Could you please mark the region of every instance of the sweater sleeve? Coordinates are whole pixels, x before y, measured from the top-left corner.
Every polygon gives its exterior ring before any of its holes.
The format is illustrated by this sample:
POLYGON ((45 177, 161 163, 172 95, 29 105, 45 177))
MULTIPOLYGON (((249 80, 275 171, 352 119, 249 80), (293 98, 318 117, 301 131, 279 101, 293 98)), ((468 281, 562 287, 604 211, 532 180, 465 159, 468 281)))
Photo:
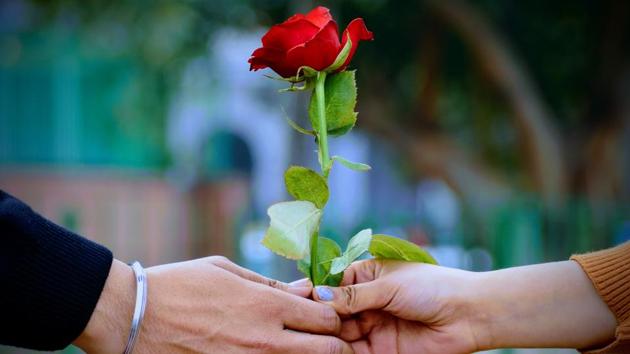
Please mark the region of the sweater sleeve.
POLYGON ((107 249, 75 234, 45 219, 19 200, 0 190, 0 282, 2 291, 0 293, 0 312, 2 316, 0 335, 1 344, 41 350, 58 350, 67 346, 82 333, 88 322, 101 294, 113 260, 112 253, 107 249))
POLYGON ((605 354, 630 353, 630 241, 614 248, 582 255, 575 255, 570 258, 579 263, 593 283, 594 287, 616 317, 618 324, 613 342, 604 348, 584 351, 589 354, 605 354))

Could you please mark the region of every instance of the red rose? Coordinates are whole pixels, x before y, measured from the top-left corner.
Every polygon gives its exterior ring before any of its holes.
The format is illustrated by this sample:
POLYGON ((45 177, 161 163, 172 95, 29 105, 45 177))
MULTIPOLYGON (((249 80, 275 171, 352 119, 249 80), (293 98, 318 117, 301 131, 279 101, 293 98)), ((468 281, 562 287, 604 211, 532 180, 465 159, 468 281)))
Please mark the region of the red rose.
POLYGON ((337 71, 345 69, 352 59, 360 40, 373 40, 373 34, 366 27, 362 18, 358 18, 353 20, 344 31, 341 43, 339 39, 338 28, 328 9, 320 6, 305 15, 301 14, 296 14, 281 24, 272 26, 270 30, 262 37, 262 47, 255 50, 249 60, 251 70, 257 70, 269 67, 281 76, 287 78, 295 76, 299 68, 303 66, 308 66, 318 71, 328 68, 335 60, 349 38, 353 44, 345 62, 337 71))

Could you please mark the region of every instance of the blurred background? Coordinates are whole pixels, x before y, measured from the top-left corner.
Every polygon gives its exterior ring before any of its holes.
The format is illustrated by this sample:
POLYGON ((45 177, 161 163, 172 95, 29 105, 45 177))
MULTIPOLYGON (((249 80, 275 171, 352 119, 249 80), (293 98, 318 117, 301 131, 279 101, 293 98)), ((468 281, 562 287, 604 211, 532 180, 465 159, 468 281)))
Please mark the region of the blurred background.
MULTIPOLYGON (((607 247, 630 239, 630 2, 620 0, 528 1, 506 0, 377 0, 309 1, 258 0, 116 1, 84 0, 1 0, 0 5, 0 188, 23 200, 45 216, 108 247, 123 261, 138 259, 148 266, 220 253, 265 275, 287 280, 299 277, 293 262, 283 261, 259 245, 268 222, 266 210, 271 203, 289 199, 283 187, 283 172, 291 163, 317 167, 314 141, 292 131, 283 120, 284 112, 306 126, 306 94, 276 92, 285 85, 262 76, 273 72, 249 72, 247 60, 269 26, 320 4, 330 7, 342 30, 351 19, 362 16, 377 40, 362 43, 351 66, 358 69, 359 121, 352 133, 331 142, 331 153, 371 164, 374 170, 364 174, 336 167, 331 174, 331 199, 325 214, 323 233, 343 243, 358 230, 367 227, 427 246, 442 265, 481 271, 530 263, 565 259, 574 253, 607 247)), ((0 347, 0 353, 27 353, 16 349, 0 347)))

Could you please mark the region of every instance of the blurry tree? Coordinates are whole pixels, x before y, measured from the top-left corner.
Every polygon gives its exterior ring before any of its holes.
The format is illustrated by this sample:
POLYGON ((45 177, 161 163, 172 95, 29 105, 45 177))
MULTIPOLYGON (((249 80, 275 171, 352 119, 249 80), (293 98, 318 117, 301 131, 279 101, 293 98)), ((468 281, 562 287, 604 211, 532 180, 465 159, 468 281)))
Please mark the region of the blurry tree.
MULTIPOLYGON (((572 232, 563 220, 574 218, 593 220, 584 233, 598 234, 594 243, 579 247, 598 247, 610 244, 614 225, 609 221, 627 215, 630 196, 630 2, 611 0, 544 1, 490 0, 333 0, 320 2, 331 8, 342 26, 354 17, 363 16, 377 40, 363 45, 352 65, 360 69, 360 128, 389 140, 412 166, 416 177, 427 176, 443 179, 458 191, 483 230, 487 211, 521 198, 532 198, 541 210, 545 233, 549 242, 565 242, 572 232), (586 202, 587 208, 574 207, 586 202)), ((39 10, 37 20, 49 27, 50 23, 72 25, 83 34, 83 41, 100 55, 130 55, 144 70, 143 81, 134 92, 141 98, 153 91, 152 107, 127 105, 155 113, 144 118, 163 120, 173 84, 188 59, 208 49, 206 45, 214 30, 225 25, 255 29, 278 22, 298 10, 305 10, 317 3, 282 0, 198 0, 174 1, 32 0, 39 10)))

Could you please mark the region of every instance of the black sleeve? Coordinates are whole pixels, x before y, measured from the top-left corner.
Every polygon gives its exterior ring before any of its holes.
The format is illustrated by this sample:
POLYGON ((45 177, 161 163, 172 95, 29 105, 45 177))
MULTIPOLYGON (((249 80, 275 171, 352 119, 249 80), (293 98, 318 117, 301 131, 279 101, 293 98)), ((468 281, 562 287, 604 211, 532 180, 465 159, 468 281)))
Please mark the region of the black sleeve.
POLYGON ((75 234, 45 219, 19 200, 0 190, 0 344, 43 350, 57 350, 66 347, 81 334, 88 322, 101 294, 113 260, 112 253, 107 249, 75 234))

